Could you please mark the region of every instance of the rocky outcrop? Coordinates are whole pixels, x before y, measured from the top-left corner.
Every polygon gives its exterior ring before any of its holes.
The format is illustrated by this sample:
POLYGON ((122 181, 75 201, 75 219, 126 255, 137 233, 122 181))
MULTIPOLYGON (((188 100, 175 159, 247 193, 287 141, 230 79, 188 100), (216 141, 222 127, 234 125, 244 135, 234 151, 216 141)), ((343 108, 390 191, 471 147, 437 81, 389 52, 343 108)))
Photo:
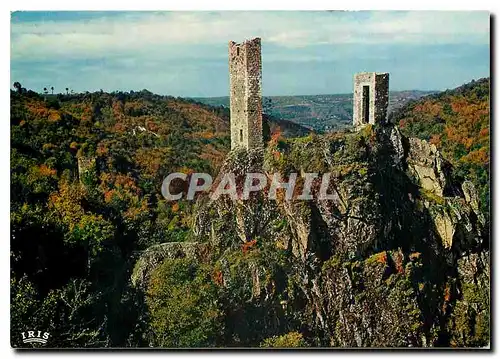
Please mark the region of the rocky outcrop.
POLYGON ((451 164, 445 160, 435 146, 424 140, 409 138, 407 142, 407 153, 406 160, 409 176, 419 188, 421 200, 428 211, 433 222, 434 226, 443 246, 449 250, 452 246, 455 238, 467 238, 471 241, 480 242, 482 229, 485 224, 484 216, 479 212, 479 202, 477 192, 472 182, 466 181, 461 184, 451 182, 451 164))
MULTIPOLYGON (((237 293, 247 308, 259 308, 270 323, 300 323, 299 328, 317 344, 346 347, 425 346, 447 345, 466 346, 484 345, 489 306, 487 293, 489 288, 488 239, 474 186, 471 182, 455 183, 451 175, 452 168, 433 145, 421 140, 404 137, 397 128, 365 126, 361 131, 283 141, 271 141, 264 153, 257 151, 235 151, 228 156, 214 184, 227 172, 235 173, 237 182, 241 188, 243 174, 251 172, 266 173, 270 179, 273 173, 331 173, 328 189, 329 199, 319 199, 320 184, 315 181, 310 189, 314 200, 302 201, 295 197, 289 201, 279 194, 276 200, 269 199, 265 190, 246 199, 231 200, 227 195, 214 200, 204 199, 198 203, 194 232, 199 243, 206 243, 223 288, 229 293, 237 293)), ((164 258, 181 253, 195 256, 197 252, 169 250, 167 255, 158 247, 156 253, 144 254, 134 274, 136 283, 145 283, 149 269, 164 258)))
POLYGON ((479 206, 479 196, 476 189, 474 185, 471 181, 464 181, 462 185, 462 190, 464 194, 466 202, 468 203, 476 215, 478 219, 483 226, 487 223, 484 216, 481 212, 479 206))
POLYGON ((445 212, 440 213, 436 213, 433 217, 437 232, 441 238, 443 246, 448 249, 451 248, 456 228, 449 214, 445 212))
POLYGON ((449 185, 449 176, 448 172, 450 166, 448 162, 444 160, 434 144, 430 144, 426 141, 415 138, 408 138, 408 155, 406 159, 410 174, 414 176, 420 186, 424 189, 439 196, 443 196, 449 185))
POLYGON ((196 259, 201 261, 206 260, 211 250, 207 244, 194 242, 169 242, 152 246, 140 254, 133 271, 131 278, 132 284, 137 287, 143 288, 147 285, 150 273, 167 258, 171 259, 187 257, 196 259))
POLYGON ((374 347, 389 346, 398 347, 423 346, 428 339, 425 334, 424 326, 421 320, 423 313, 419 307, 416 293, 409 280, 420 264, 418 259, 405 258, 400 249, 395 251, 384 251, 371 256, 363 261, 355 261, 344 263, 335 258, 324 263, 321 275, 324 311, 330 337, 330 345, 345 347, 374 347))
POLYGON ((458 276, 456 284, 457 288, 457 300, 451 308, 451 312, 448 324, 448 329, 451 334, 451 345, 459 347, 487 347, 490 343, 483 338, 490 338, 490 260, 488 251, 484 251, 477 253, 471 253, 457 260, 458 276))
POLYGON ((455 238, 480 237, 484 218, 480 215, 477 195, 472 183, 454 184, 450 178, 451 165, 444 160, 435 146, 422 140, 403 137, 397 128, 374 129, 368 126, 358 133, 342 135, 331 139, 319 138, 297 141, 284 150, 270 146, 265 153, 249 152, 234 153, 228 157, 220 173, 233 172, 238 178, 249 172, 266 172, 271 179, 273 172, 283 172, 283 165, 289 172, 331 172, 331 177, 327 192, 332 196, 327 200, 318 199, 319 185, 312 187, 313 200, 305 202, 298 200, 269 200, 264 192, 249 200, 232 201, 226 196, 205 206, 199 213, 195 232, 215 244, 234 233, 243 243, 259 237, 276 239, 273 223, 286 219, 287 225, 282 235, 289 240, 282 241, 285 248, 290 248, 296 257, 305 259, 308 252, 321 251, 324 258, 336 253, 342 253, 350 257, 367 254, 383 246, 406 231, 420 223, 412 241, 420 241, 421 229, 426 228, 428 238, 435 238, 439 247, 452 248, 455 238))
POLYGON ((310 249, 314 234, 314 230, 311 225, 310 211, 306 203, 293 203, 284 201, 282 204, 284 212, 289 223, 294 223, 289 227, 292 232, 292 236, 293 240, 285 244, 284 248, 291 248, 292 253, 294 256, 303 260, 305 259, 310 249))

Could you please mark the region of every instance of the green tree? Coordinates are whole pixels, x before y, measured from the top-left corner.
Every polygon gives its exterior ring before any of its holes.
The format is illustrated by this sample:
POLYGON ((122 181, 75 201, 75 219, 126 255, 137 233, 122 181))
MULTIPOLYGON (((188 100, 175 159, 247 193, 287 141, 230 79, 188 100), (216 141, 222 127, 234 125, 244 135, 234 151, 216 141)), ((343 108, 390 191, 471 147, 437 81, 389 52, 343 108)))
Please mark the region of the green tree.
POLYGON ((204 347, 215 346, 218 342, 218 337, 222 328, 222 313, 219 307, 217 297, 217 288, 211 279, 210 272, 206 267, 197 264, 194 260, 184 258, 180 259, 167 259, 151 275, 146 299, 151 318, 151 328, 153 333, 152 342, 153 346, 168 347, 204 347))
POLYGON ((18 82, 14 82, 13 86, 19 94, 20 92, 21 94, 22 88, 22 87, 20 83, 18 82))

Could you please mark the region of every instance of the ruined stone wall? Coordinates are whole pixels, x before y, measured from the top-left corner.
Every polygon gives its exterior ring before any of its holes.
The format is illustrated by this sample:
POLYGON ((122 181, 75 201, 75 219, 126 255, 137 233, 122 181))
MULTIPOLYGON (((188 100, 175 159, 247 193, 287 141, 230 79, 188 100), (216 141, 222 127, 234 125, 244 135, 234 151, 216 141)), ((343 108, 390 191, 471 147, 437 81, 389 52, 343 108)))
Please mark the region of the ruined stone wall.
POLYGON ((78 165, 78 173, 80 182, 83 183, 84 181, 85 176, 92 173, 95 173, 96 169, 96 158, 94 157, 86 157, 81 155, 77 157, 78 165))
POLYGON ((387 119, 387 113, 389 101, 389 74, 387 73, 375 74, 375 123, 386 123, 387 119))
POLYGON ((375 78, 374 73, 359 73, 354 75, 354 83, 353 106, 353 126, 358 127, 364 125, 366 122, 364 121, 363 100, 363 87, 368 86, 370 91, 369 104, 368 102, 369 110, 369 119, 373 120, 368 122, 369 123, 373 122, 374 114, 374 98, 371 96, 374 91, 375 85, 375 78))
POLYGON ((229 44, 230 97, 231 127, 231 148, 244 147, 249 149, 253 148, 262 147, 263 142, 262 137, 262 105, 261 84, 262 80, 261 57, 261 41, 259 37, 240 44, 230 41, 229 44))
POLYGON ((366 124, 385 123, 387 118, 388 95, 389 87, 389 73, 383 73, 379 74, 375 73, 359 73, 354 75, 353 113, 353 125, 357 128, 366 124), (364 103, 363 89, 367 85, 369 92, 369 99, 364 103), (368 118, 365 118, 364 104, 368 104, 368 118))
POLYGON ((261 54, 261 40, 257 38, 246 43, 247 49, 247 105, 249 129, 249 148, 253 148, 262 147, 263 138, 262 129, 262 96, 261 89, 262 77, 261 54))

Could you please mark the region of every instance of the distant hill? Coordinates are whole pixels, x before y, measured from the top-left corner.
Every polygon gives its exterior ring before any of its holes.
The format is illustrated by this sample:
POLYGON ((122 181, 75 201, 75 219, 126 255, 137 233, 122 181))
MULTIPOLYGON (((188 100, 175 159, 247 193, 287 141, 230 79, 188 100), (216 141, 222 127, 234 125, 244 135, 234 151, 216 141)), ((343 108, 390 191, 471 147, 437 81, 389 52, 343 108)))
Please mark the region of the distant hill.
POLYGON ((489 177, 490 155, 490 78, 482 78, 453 89, 427 96, 418 100, 413 100, 393 112, 390 117, 394 123, 398 123, 405 134, 409 136, 425 139, 436 145, 441 151, 455 166, 457 175, 472 180, 481 191, 482 202, 484 206, 483 211, 487 213, 489 204, 489 177))
MULTIPOLYGON (((329 132, 341 129, 348 128, 352 125, 352 94, 334 94, 330 95, 281 96, 264 97, 263 102, 264 112, 275 117, 294 122, 312 129, 318 132, 329 132)), ((394 91, 390 93, 390 97, 389 112, 399 108, 409 101, 435 92, 433 91, 426 91, 411 90, 407 91, 394 91)), ((196 98, 193 100, 213 106, 220 106, 229 107, 229 97, 213 97, 211 98, 196 98)))

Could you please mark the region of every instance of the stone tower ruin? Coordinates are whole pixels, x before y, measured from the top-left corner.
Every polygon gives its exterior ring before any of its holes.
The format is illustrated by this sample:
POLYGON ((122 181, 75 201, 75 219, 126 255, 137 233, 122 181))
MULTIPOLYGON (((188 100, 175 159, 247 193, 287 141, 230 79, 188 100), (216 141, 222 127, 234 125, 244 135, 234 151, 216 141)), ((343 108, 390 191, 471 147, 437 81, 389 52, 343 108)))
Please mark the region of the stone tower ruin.
POLYGON ((367 124, 385 124, 387 120, 387 111, 389 99, 389 73, 364 72, 355 74, 354 79, 353 114, 353 127, 358 128, 367 124))
POLYGON ((262 101, 261 88, 262 78, 261 55, 261 38, 255 38, 239 44, 232 41, 229 42, 229 61, 230 83, 230 111, 231 133, 231 149, 242 147, 248 149, 263 147, 262 117, 262 101))

